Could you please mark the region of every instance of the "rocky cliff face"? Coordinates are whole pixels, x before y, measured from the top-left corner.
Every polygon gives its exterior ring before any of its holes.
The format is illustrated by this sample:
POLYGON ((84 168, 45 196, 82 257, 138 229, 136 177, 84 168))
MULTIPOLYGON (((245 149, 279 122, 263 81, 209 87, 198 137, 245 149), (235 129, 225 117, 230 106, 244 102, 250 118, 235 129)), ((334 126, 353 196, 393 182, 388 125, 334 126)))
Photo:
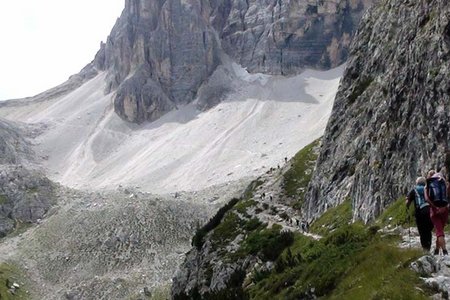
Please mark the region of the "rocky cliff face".
POLYGON ((354 217, 366 221, 373 219, 385 206, 405 194, 417 177, 429 169, 444 165, 450 142, 449 138, 450 104, 449 64, 450 56, 450 3, 444 0, 422 1, 402 1, 390 0, 379 2, 363 19, 350 51, 350 58, 336 98, 331 118, 327 127, 316 170, 309 188, 306 207, 310 218, 316 217, 329 207, 342 203, 347 198, 352 199, 354 217))
MULTIPOLYGON (((373 0, 300 1, 256 0, 249 1, 233 0, 192 0, 188 1, 174 0, 127 0, 124 11, 114 27, 106 43, 102 45, 92 64, 91 69, 108 71, 108 86, 105 92, 117 91, 114 101, 115 111, 125 120, 138 123, 155 120, 168 111, 194 100, 200 87, 207 80, 220 64, 224 52, 252 72, 262 72, 272 74, 297 74, 303 67, 326 68, 336 66, 345 61, 352 33, 364 10, 371 4, 373 0)), ((213 106, 222 95, 216 95, 208 101, 213 106)))
POLYGON ((298 72, 301 68, 310 67, 322 69, 338 66, 346 60, 351 37, 363 13, 373 1, 350 1, 346 0, 328 1, 280 1, 276 0, 268 1, 258 0, 242 1, 210 1, 214 10, 213 17, 213 25, 220 34, 224 50, 243 66, 247 67, 250 72, 260 72, 274 74, 293 74, 298 72))
POLYGON ((42 174, 36 171, 28 170, 25 166, 30 164, 34 155, 29 143, 24 137, 30 133, 24 128, 20 128, 13 123, 0 119, 0 239, 23 224, 35 223, 44 216, 55 201, 54 191, 55 185, 42 174))
POLYGON ((0 165, 7 164, 16 164, 20 163, 23 159, 31 156, 32 152, 27 141, 23 138, 24 132, 9 122, 8 122, 0 118, 0 165))

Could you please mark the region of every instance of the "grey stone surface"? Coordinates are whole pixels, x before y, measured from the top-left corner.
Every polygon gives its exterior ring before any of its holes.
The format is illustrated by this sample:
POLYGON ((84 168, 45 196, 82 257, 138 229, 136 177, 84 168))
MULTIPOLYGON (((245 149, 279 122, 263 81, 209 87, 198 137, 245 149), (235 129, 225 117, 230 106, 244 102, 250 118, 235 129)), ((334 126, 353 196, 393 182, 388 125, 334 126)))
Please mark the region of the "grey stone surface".
MULTIPOLYGON (((137 123, 154 120, 180 105, 192 102, 199 94, 199 90, 220 64, 225 53, 250 71, 274 74, 297 74, 305 67, 328 68, 342 64, 347 57, 351 37, 362 14, 374 0, 299 1, 257 0, 248 1, 236 0, 127 0, 122 14, 116 23, 106 43, 102 44, 90 68, 96 70, 106 70, 108 74, 106 92, 117 92, 114 101, 115 112, 125 120, 137 123)), ((208 108, 218 103, 230 88, 225 82, 223 86, 207 87, 200 91, 199 107, 208 108)))
POLYGON ((352 201, 354 218, 368 221, 379 215, 383 208, 408 192, 417 176, 425 173, 428 169, 443 165, 450 145, 449 135, 450 113, 448 106, 450 102, 449 66, 450 54, 450 2, 442 0, 424 1, 391 1, 380 2, 365 15, 350 50, 350 58, 336 98, 331 117, 327 126, 315 172, 308 190, 305 208, 310 219, 318 216, 328 208, 341 203, 348 198, 352 201))
POLYGON ((429 277, 434 273, 437 271, 438 267, 436 259, 432 256, 431 255, 427 255, 420 258, 416 261, 412 263, 411 262, 411 267, 414 271, 418 273, 423 277, 429 277))
POLYGON ((36 171, 30 171, 21 166, 11 165, 0 165, 0 237, 4 237, 20 224, 27 223, 29 224, 34 223, 43 218, 52 205, 56 202, 55 195, 55 185, 42 174, 36 171))
POLYGON ((219 44, 213 29, 209 24, 207 2, 202 0, 185 1, 175 0, 127 0, 122 15, 118 20, 106 42, 97 55, 95 64, 109 71, 107 92, 118 90, 115 99, 115 111, 124 119, 132 122, 141 123, 146 120, 151 121, 178 105, 192 101, 196 94, 197 90, 203 82, 215 69, 219 63, 219 44))
POLYGON ((32 157, 33 153, 28 142, 24 139, 25 131, 20 128, 14 124, 10 122, 0 118, 0 165, 5 164, 18 164, 32 157))
POLYGON ((350 1, 346 0, 326 1, 303 1, 253 0, 246 1, 240 0, 211 0, 211 6, 213 10, 212 19, 212 24, 219 33, 223 47, 228 54, 251 72, 260 72, 274 74, 295 74, 304 67, 327 68, 338 66, 346 60, 352 36, 365 9, 369 7, 373 1, 365 0, 350 1))

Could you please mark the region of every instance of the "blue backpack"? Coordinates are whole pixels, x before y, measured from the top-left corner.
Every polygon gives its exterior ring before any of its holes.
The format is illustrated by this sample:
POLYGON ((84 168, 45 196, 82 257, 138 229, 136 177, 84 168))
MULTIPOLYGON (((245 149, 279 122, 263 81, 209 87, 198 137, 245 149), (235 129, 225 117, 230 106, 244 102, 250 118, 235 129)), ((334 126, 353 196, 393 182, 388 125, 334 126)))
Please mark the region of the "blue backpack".
POLYGON ((448 205, 447 188, 446 183, 444 178, 438 177, 433 177, 428 179, 427 180, 427 185, 430 198, 437 207, 444 207, 448 205))
POLYGON ((415 194, 415 203, 416 209, 421 209, 424 207, 429 206, 429 204, 430 203, 426 202, 425 195, 425 186, 423 185, 416 185, 415 190, 414 188, 415 194))

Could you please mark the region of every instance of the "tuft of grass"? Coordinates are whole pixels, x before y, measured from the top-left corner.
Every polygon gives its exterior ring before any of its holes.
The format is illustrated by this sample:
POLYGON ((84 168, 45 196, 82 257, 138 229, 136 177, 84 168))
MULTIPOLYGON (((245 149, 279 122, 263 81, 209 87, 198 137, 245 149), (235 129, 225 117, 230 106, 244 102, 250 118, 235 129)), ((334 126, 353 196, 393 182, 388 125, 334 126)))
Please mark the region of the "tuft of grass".
POLYGON ((268 224, 264 224, 257 218, 253 218, 249 220, 248 220, 243 227, 246 231, 253 231, 258 229, 262 229, 266 227, 267 225, 268 224))
POLYGON ((409 267, 411 262, 422 255, 421 251, 417 249, 400 249, 396 246, 388 243, 384 240, 379 240, 370 245, 355 257, 355 265, 338 285, 336 289, 332 292, 328 299, 411 299, 428 299, 427 290, 417 275, 409 267), (413 288, 419 285, 422 289, 413 288))
POLYGON ((326 235, 331 231, 335 230, 335 229, 351 223, 352 219, 352 207, 350 199, 347 199, 341 204, 335 207, 329 209, 318 219, 312 223, 310 228, 312 232, 322 235, 326 235))
POLYGON ((9 264, 1 263, 0 266, 0 299, 8 300, 25 299, 29 299, 21 272, 13 266, 9 264), (13 295, 9 290, 13 283, 19 284, 19 290, 18 288, 13 295))
POLYGON ((244 215, 248 214, 247 213, 247 209, 249 208, 257 205, 257 203, 255 200, 249 199, 250 200, 246 200, 240 201, 240 202, 236 204, 234 208, 240 213, 244 215))
POLYGON ((216 227, 212 233, 211 238, 212 242, 217 246, 221 246, 228 242, 233 240, 237 236, 241 233, 242 226, 245 224, 245 221, 240 219, 239 216, 232 212, 229 212, 225 217, 221 223, 216 227))
POLYGON ((415 226, 414 210, 413 203, 410 207, 408 211, 405 204, 405 200, 402 196, 394 202, 389 206, 387 208, 378 219, 377 222, 384 226, 390 225, 395 227, 396 226, 415 226))
POLYGON ((354 87, 353 91, 349 97, 348 98, 349 103, 351 104, 355 102, 357 98, 363 94, 372 83, 374 80, 375 79, 368 77, 370 78, 363 78, 359 83, 359 84, 354 87))
POLYGON ((245 199, 249 199, 253 197, 253 194, 256 189, 264 183, 265 182, 258 178, 250 183, 245 190, 243 194, 243 198, 245 199))
POLYGON ((294 240, 294 234, 289 231, 279 231, 282 229, 278 226, 274 226, 269 229, 264 229, 260 231, 255 231, 249 234, 248 238, 244 242, 242 247, 245 253, 254 255, 258 255, 263 261, 275 261, 285 248, 290 246, 294 240))
POLYGON ((303 203, 307 187, 311 179, 313 171, 318 155, 315 149, 319 144, 321 140, 317 140, 305 147, 296 154, 292 160, 292 165, 290 169, 284 174, 283 183, 283 187, 285 191, 286 195, 296 198, 298 200, 294 207, 300 207, 303 203))
POLYGON ((203 245, 205 236, 211 231, 215 228, 220 225, 221 221, 227 212, 231 210, 239 201, 238 197, 233 199, 229 201, 226 205, 219 209, 215 215, 203 226, 200 228, 198 228, 192 240, 192 246, 195 246, 199 251, 203 245))
POLYGON ((7 195, 0 194, 0 205, 5 204, 8 200, 9 199, 5 196, 7 195))

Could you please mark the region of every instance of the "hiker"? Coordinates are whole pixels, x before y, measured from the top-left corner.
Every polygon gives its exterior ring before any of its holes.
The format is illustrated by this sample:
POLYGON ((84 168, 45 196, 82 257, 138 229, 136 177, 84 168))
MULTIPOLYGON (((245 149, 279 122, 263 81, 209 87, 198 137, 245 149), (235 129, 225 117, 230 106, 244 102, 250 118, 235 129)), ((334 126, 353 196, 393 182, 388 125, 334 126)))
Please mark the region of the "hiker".
POLYGON ((433 224, 430 217, 430 204, 426 201, 425 196, 425 191, 426 179, 423 177, 417 177, 415 188, 411 190, 407 196, 406 202, 407 210, 412 203, 414 203, 415 211, 415 219, 417 227, 419 232, 421 245, 424 250, 428 252, 431 250, 433 224))
POLYGON ((306 229, 306 223, 303 219, 301 222, 301 228, 303 232, 304 232, 308 231, 306 229))
POLYGON ((430 217, 435 229, 436 238, 436 247, 433 255, 438 255, 441 248, 443 255, 448 255, 448 252, 446 248, 445 240, 444 227, 447 222, 449 210, 448 209, 448 203, 447 192, 448 188, 447 183, 441 173, 437 173, 433 170, 430 170, 427 177, 425 191, 425 196, 426 200, 430 205, 430 217))

